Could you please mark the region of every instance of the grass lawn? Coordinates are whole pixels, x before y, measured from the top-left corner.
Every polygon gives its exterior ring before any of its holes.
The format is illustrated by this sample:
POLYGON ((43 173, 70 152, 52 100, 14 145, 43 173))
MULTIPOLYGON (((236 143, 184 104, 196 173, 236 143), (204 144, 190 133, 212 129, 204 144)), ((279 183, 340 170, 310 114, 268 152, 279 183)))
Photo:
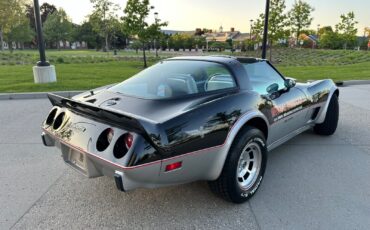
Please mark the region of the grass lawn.
MULTIPOLYGON (((90 89, 109 84, 122 81, 142 70, 142 63, 137 61, 131 61, 125 62, 112 62, 92 64, 60 64, 56 65, 58 82, 50 84, 34 84, 33 80, 32 65, 4 66, 0 66, 0 92, 31 92, 54 91, 81 90, 90 89)), ((278 69, 286 76, 292 77, 301 81, 330 78, 336 81, 362 79, 370 79, 370 62, 339 66, 278 66, 278 69)))
POLYGON ((55 91, 83 90, 90 89, 109 84, 122 81, 130 77, 141 70, 142 70, 142 63, 131 61, 129 62, 115 62, 92 64, 62 64, 56 65, 57 78, 58 82, 49 84, 34 84, 33 81, 32 65, 4 66, 0 66, 0 92, 32 92, 55 91))
POLYGON ((364 63, 336 66, 277 66, 280 72, 285 76, 286 76, 298 79, 300 81, 312 80, 323 79, 332 79, 336 82, 347 80, 370 80, 370 62, 364 62, 364 63))
MULTIPOLYGON (((49 84, 33 84, 33 78, 32 67, 39 57, 37 51, 30 50, 28 51, 16 51, 12 54, 8 52, 0 52, 0 93, 21 92, 59 91, 78 90, 86 90, 116 82, 120 82, 130 77, 142 69, 141 53, 137 54, 133 51, 120 51, 116 57, 110 53, 98 52, 93 50, 63 51, 52 50, 47 52, 47 57, 56 67, 58 83, 49 84)), ((370 52, 358 51, 297 49, 275 49, 273 55, 273 61, 279 70, 286 76, 292 77, 302 81, 331 78, 335 81, 370 79, 370 52)), ((184 55, 184 53, 172 53, 166 52, 161 54, 162 58, 166 56, 184 55)), ((258 56, 260 54, 253 52, 235 54, 241 56, 258 56)), ((155 62, 154 52, 148 54, 151 63, 155 62)), ((214 52, 209 55, 215 55, 220 54, 214 52)))

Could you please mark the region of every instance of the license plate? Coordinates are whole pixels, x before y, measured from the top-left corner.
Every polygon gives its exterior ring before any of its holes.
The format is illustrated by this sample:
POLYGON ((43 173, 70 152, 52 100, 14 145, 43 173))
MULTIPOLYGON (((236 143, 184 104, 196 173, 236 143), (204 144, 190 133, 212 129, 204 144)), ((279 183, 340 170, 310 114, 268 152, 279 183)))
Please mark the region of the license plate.
POLYGON ((70 164, 85 172, 87 172, 87 164, 86 157, 85 153, 70 149, 69 159, 68 160, 70 164))

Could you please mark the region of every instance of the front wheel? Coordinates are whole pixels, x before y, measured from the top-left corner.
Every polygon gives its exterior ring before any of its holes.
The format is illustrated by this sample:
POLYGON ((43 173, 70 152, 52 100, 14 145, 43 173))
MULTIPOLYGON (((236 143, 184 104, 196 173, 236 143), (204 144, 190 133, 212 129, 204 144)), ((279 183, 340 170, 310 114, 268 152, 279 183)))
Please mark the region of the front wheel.
POLYGON ((245 127, 240 134, 236 138, 230 149, 228 156, 225 162, 223 170, 220 176, 217 180, 209 182, 211 190, 226 200, 236 203, 243 203, 253 196, 259 187, 263 178, 266 166, 267 158, 266 140, 262 132, 254 127, 245 127))

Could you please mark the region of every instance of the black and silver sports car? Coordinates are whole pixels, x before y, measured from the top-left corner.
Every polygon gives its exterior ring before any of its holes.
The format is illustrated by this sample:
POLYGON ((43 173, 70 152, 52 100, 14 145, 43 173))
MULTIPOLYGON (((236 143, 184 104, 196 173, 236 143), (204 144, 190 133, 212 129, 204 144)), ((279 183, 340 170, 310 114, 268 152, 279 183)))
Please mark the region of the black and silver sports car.
POLYGON ((338 100, 339 92, 332 80, 324 80, 301 84, 282 76, 268 61, 254 58, 238 58, 223 56, 211 56, 209 57, 183 57, 164 60, 121 83, 92 90, 69 99, 50 94, 49 98, 53 106, 42 126, 42 140, 46 146, 56 146, 61 149, 64 161, 74 169, 91 178, 105 175, 114 178, 117 188, 123 191, 127 191, 142 187, 149 188, 179 184, 200 180, 208 181, 212 190, 227 200, 237 203, 244 202, 256 192, 263 178, 267 160, 267 152, 282 144, 293 137, 311 128, 320 135, 332 135, 337 128, 339 111, 338 100))

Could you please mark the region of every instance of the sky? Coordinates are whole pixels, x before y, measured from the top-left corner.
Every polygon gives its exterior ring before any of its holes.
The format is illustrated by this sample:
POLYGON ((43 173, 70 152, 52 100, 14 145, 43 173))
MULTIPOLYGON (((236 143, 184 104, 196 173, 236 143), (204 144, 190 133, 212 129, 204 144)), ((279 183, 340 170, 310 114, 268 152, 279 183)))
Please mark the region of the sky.
MULTIPOLYGON (((191 30, 195 30, 195 28, 205 28, 218 30, 221 25, 225 31, 233 27, 237 30, 244 32, 249 32, 250 24, 250 19, 256 19, 260 13, 264 12, 265 4, 265 0, 164 0, 151 0, 150 3, 156 8, 153 12, 158 12, 161 20, 170 22, 166 29, 180 30, 184 31, 191 30)), ((310 28, 316 30, 319 23, 322 27, 328 25, 333 26, 340 21, 340 15, 350 11, 354 11, 358 25, 358 34, 362 36, 365 26, 370 27, 370 0, 305 0, 316 9, 312 14, 314 19, 310 28)), ((40 4, 47 2, 55 5, 55 6, 64 8, 73 22, 79 24, 84 21, 86 16, 90 14, 93 8, 89 0, 39 0, 40 4)), ((116 3, 123 9, 126 4, 127 0, 111 0, 116 3)), ((295 0, 286 0, 287 10, 291 8, 295 0)), ((123 10, 120 10, 120 15, 123 15, 123 10)), ((153 16, 148 20, 154 20, 153 16)))

